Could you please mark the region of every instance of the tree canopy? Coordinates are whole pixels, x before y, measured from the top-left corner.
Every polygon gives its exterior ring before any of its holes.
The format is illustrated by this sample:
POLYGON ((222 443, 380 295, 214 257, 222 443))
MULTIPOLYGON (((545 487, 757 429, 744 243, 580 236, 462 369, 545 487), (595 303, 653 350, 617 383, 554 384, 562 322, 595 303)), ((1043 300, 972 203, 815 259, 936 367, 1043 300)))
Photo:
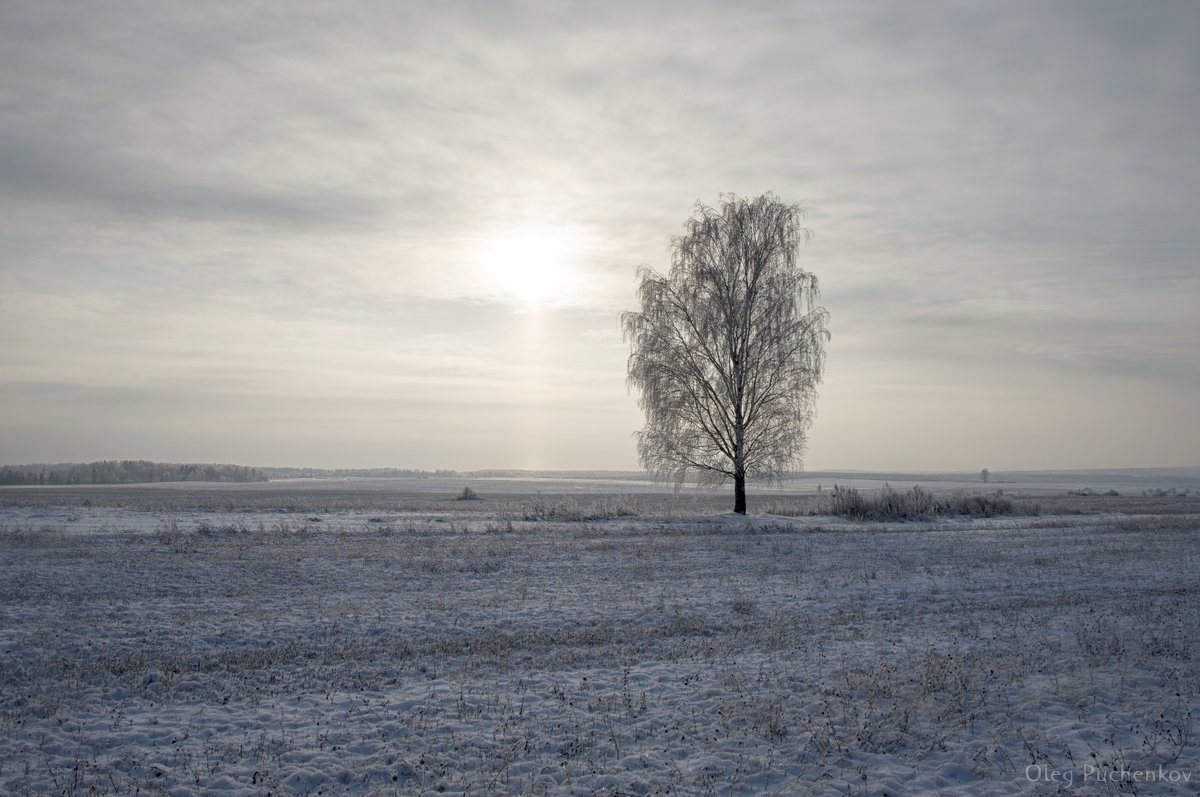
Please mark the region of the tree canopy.
POLYGON ((731 478, 735 486, 735 512, 746 512, 745 480, 776 477, 799 465, 815 410, 816 388, 823 374, 828 312, 817 305, 818 279, 798 265, 798 248, 811 233, 800 224, 804 209, 767 194, 754 198, 724 196, 719 209, 698 203, 682 234, 672 239, 672 264, 666 276, 646 267, 639 269, 641 310, 622 314, 623 335, 631 345, 627 382, 639 391, 646 424, 636 437, 642 467, 659 477, 719 484, 731 478))

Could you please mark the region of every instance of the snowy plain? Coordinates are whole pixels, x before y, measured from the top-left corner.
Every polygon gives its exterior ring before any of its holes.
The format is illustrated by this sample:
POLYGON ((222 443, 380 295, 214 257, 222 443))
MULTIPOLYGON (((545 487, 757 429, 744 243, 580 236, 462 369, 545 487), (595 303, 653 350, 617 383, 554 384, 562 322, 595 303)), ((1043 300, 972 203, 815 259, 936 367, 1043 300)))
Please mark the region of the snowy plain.
POLYGON ((1200 746, 1192 728, 1200 701, 1200 504, 1194 496, 1125 497, 1048 495, 1040 515, 882 524, 800 514, 805 497, 767 491, 752 496, 751 508, 772 513, 746 519, 728 516, 725 496, 661 494, 646 486, 555 482, 472 482, 482 501, 454 501, 464 482, 363 482, 0 490, 0 792, 72 794, 972 794, 1196 794, 1200 789, 1200 746))

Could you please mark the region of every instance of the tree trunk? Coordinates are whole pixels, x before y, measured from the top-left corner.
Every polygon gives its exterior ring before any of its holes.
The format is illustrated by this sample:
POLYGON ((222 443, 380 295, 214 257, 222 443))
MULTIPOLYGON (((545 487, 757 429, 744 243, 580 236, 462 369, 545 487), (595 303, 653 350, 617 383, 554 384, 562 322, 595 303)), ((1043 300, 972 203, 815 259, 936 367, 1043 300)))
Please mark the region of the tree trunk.
POLYGON ((745 478, 745 474, 739 474, 735 476, 734 484, 735 490, 735 503, 734 512, 740 514, 746 514, 746 501, 745 478))

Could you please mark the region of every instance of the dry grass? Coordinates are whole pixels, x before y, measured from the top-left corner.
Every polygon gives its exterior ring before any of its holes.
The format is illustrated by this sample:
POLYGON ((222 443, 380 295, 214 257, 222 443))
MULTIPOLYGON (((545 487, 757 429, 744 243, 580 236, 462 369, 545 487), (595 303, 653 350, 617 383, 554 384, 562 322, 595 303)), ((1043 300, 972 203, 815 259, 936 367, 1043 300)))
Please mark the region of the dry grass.
POLYGON ((1010 514, 1033 515, 1039 512, 1038 505, 1029 501, 1017 500, 998 491, 987 493, 957 491, 944 495, 936 495, 917 486, 901 491, 886 485, 878 492, 869 493, 853 488, 835 485, 832 490, 819 492, 808 509, 810 514, 832 514, 860 521, 900 521, 923 520, 962 516, 984 518, 1010 514))
POLYGON ((0 788, 11 793, 527 793, 866 794, 896 793, 1051 794, 1062 784, 1027 779, 1032 764, 1075 774, 1079 793, 1192 793, 1180 785, 1082 781, 1085 768, 1187 771, 1200 756, 1193 728, 1200 697, 1199 517, 1180 513, 1015 516, 879 526, 816 518, 737 520, 720 517, 626 516, 644 498, 482 497, 435 514, 373 508, 326 512, 320 496, 292 512, 166 511, 151 532, 75 533, 68 525, 0 525, 0 788))

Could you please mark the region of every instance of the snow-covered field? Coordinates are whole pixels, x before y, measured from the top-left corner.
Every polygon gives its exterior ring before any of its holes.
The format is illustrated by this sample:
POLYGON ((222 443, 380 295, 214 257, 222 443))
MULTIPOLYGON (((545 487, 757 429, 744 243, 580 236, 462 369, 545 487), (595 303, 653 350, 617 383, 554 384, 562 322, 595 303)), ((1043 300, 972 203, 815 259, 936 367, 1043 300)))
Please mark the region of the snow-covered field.
POLYGON ((1184 497, 1105 505, 1103 497, 1079 498, 1069 514, 889 525, 854 524, 828 517, 734 519, 694 502, 586 492, 586 501, 526 495, 480 502, 295 488, 268 493, 243 487, 10 492, 0 494, 0 793, 229 794, 1195 794, 1200 786, 1200 746, 1192 728, 1200 702, 1200 512, 1184 497))

